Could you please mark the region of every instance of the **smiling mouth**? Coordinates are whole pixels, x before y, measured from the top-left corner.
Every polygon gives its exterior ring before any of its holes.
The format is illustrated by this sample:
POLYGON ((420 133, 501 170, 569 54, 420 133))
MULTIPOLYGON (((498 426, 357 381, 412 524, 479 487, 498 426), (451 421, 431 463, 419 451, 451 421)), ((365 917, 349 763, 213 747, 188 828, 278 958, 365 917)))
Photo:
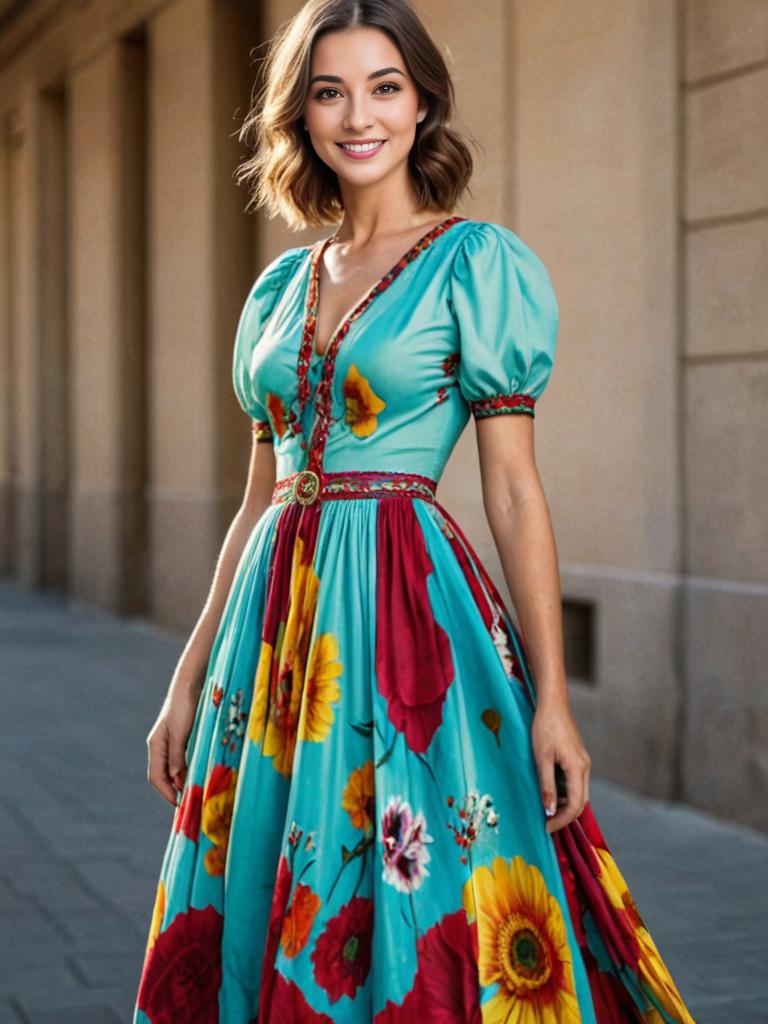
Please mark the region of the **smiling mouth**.
POLYGON ((345 152, 358 155, 364 155, 378 151, 382 147, 386 140, 381 139, 374 142, 368 142, 363 144, 355 143, 336 143, 337 146, 345 152))

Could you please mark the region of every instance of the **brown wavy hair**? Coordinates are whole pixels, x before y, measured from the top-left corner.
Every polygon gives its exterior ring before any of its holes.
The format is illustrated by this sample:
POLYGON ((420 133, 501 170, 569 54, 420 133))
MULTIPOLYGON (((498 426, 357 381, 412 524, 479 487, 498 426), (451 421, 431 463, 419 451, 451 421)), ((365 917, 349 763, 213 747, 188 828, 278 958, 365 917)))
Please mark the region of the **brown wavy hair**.
POLYGON ((429 111, 417 128, 407 163, 420 210, 432 205, 452 211, 466 190, 473 168, 472 156, 461 135, 448 125, 455 106, 454 87, 442 55, 408 0, 308 0, 294 17, 282 25, 267 44, 268 49, 252 93, 251 108, 238 133, 239 140, 246 143, 254 154, 239 164, 234 177, 251 194, 246 209, 264 207, 270 220, 280 214, 294 231, 338 223, 344 214, 337 174, 318 157, 303 126, 303 111, 309 86, 311 49, 321 34, 358 26, 374 27, 386 33, 401 52, 405 65, 429 111))

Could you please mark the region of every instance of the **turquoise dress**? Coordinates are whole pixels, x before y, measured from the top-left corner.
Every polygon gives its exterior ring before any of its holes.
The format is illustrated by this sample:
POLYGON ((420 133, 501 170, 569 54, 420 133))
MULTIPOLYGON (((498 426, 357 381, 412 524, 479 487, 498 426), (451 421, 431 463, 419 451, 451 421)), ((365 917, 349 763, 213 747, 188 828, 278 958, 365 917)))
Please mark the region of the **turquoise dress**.
POLYGON ((135 1024, 283 1024, 311 1022, 354 1024, 505 1022, 536 1024, 692 1023, 690 1015, 665 966, 587 803, 578 820, 548 835, 530 736, 537 691, 525 647, 498 590, 458 524, 435 495, 444 466, 469 419, 508 414, 532 415, 552 372, 559 316, 552 283, 542 262, 514 232, 499 224, 453 215, 424 235, 339 323, 322 358, 314 350, 320 258, 328 241, 287 249, 263 270, 246 299, 236 333, 233 386, 260 442, 273 444, 278 474, 272 502, 253 527, 240 558, 214 643, 187 750, 188 768, 161 868, 134 1015, 135 1024))

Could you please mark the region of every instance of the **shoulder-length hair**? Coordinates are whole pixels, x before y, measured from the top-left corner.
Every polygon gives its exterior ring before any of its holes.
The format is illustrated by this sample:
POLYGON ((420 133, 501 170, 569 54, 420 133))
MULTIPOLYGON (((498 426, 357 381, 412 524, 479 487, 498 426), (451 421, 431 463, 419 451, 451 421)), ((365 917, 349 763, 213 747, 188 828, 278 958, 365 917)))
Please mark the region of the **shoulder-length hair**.
POLYGON ((455 106, 454 87, 442 55, 408 0, 308 0, 297 14, 283 25, 270 41, 263 69, 263 79, 255 84, 252 106, 237 135, 254 153, 235 170, 236 182, 245 186, 251 197, 246 208, 265 207, 270 220, 281 214, 293 231, 337 223, 344 213, 337 175, 318 157, 303 126, 303 111, 309 86, 311 49, 322 33, 360 26, 374 27, 386 32, 400 51, 408 71, 428 109, 427 117, 416 125, 416 136, 407 162, 420 209, 433 205, 451 211, 468 186, 473 167, 472 157, 462 137, 448 123, 455 106))

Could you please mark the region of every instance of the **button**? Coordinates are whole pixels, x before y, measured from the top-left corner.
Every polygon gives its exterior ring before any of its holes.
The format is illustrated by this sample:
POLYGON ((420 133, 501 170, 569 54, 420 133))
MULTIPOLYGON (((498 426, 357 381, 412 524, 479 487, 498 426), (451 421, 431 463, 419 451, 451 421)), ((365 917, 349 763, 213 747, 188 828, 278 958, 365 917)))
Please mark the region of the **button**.
POLYGON ((309 505, 315 502, 318 496, 320 488, 320 478, 316 472, 306 469, 299 472, 294 480, 292 490, 293 497, 302 505, 309 505))

